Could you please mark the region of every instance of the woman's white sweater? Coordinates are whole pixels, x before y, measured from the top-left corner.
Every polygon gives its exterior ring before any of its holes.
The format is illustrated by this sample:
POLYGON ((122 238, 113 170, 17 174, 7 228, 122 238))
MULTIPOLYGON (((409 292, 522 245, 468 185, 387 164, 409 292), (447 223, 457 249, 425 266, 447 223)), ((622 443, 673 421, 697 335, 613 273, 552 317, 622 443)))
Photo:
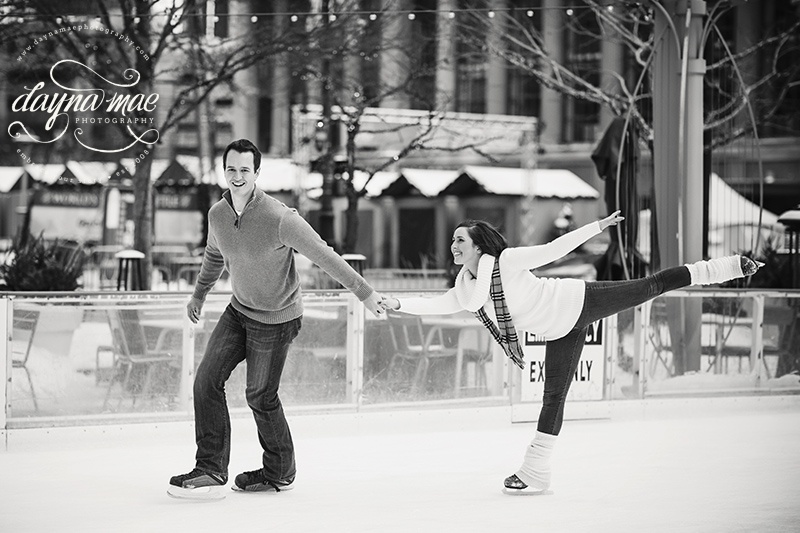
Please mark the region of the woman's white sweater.
MULTIPOLYGON (((541 278, 532 274, 531 270, 550 263, 564 256, 601 232, 599 222, 593 222, 543 245, 508 248, 502 252, 499 259, 501 279, 507 305, 516 329, 530 332, 548 340, 560 339, 573 328, 582 310, 585 292, 585 282, 577 279, 541 278)), ((475 312, 481 305, 490 317, 496 322, 494 307, 489 294, 494 257, 485 254, 480 258, 477 279, 464 266, 456 279, 456 286, 443 295, 430 298, 421 297, 400 299, 400 311, 411 314, 424 315, 452 314, 464 310, 475 312)))

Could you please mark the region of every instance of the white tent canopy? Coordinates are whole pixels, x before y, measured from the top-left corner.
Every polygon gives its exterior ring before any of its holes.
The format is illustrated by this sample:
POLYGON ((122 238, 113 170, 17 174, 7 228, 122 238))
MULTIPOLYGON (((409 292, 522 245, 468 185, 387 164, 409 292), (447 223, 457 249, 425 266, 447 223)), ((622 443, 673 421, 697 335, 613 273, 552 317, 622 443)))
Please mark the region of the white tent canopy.
POLYGON ((720 178, 715 172, 710 175, 709 210, 709 225, 711 229, 734 226, 751 225, 759 226, 759 214, 761 211, 761 226, 778 226, 778 216, 764 208, 763 212, 759 206, 738 193, 720 178))

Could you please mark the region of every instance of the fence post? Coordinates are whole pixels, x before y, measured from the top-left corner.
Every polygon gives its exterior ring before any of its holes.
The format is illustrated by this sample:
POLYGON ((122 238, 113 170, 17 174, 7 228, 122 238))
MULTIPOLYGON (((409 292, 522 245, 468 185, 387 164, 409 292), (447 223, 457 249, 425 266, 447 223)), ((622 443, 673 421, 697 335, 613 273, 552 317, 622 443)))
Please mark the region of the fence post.
POLYGON ((193 399, 192 395, 195 367, 194 363, 195 349, 195 326, 190 321, 187 316, 183 313, 182 344, 182 348, 181 352, 182 356, 180 384, 180 396, 179 400, 181 408, 186 412, 191 414, 193 411, 193 399))
POLYGON ((0 429, 3 433, 3 444, 5 449, 6 441, 7 415, 10 408, 11 392, 11 383, 10 379, 11 375, 12 360, 11 345, 11 336, 13 324, 13 314, 12 299, 5 297, 0 298, 0 337, 2 344, 3 363, 0 366, 0 379, 2 379, 3 400, 0 412, 0 429))
POLYGON ((764 316, 765 298, 763 294, 754 296, 754 301, 752 321, 750 364, 750 368, 751 372, 755 372, 757 388, 761 385, 763 356, 763 338, 764 316))
POLYGON ((646 347, 645 337, 647 333, 646 329, 648 325, 645 321, 645 317, 649 317, 651 302, 648 301, 643 304, 634 308, 633 335, 633 352, 634 383, 640 399, 644 399, 647 389, 647 366, 646 347))
POLYGON ((365 308, 353 294, 347 292, 347 335, 346 339, 347 367, 347 375, 346 396, 348 401, 357 407, 361 405, 363 390, 365 318, 365 308))
POLYGON ((612 400, 613 390, 613 385, 616 378, 615 374, 618 361, 619 339, 619 335, 617 315, 613 315, 604 319, 604 325, 605 329, 604 336, 605 343, 604 362, 604 382, 603 399, 606 401, 612 400))

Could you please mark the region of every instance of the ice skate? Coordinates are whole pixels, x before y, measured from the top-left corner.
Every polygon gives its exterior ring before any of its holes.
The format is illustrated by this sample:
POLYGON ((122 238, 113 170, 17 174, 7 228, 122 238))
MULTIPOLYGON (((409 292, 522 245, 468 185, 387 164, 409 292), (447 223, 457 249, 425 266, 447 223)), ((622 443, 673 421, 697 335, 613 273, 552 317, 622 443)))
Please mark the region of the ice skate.
POLYGON ((685 265, 690 273, 692 285, 706 285, 722 283, 735 279, 751 276, 757 272, 765 264, 744 256, 735 255, 704 261, 700 261, 690 264, 685 265))
POLYGON ((235 491, 244 492, 281 492, 293 489, 293 480, 283 481, 274 481, 266 478, 263 468, 256 470, 242 473, 236 476, 234 483, 231 488, 235 491))
POLYGON ((552 490, 537 488, 529 486, 525 483, 515 474, 505 478, 503 492, 510 495, 545 495, 552 494, 552 490))
POLYGON ((503 492, 507 494, 521 494, 530 495, 547 494, 550 484, 551 474, 550 459, 556 440, 558 436, 537 431, 534 438, 526 449, 525 458, 519 470, 514 474, 505 479, 503 492))
POLYGON ((200 469, 196 468, 189 473, 172 477, 167 492, 169 496, 180 499, 201 500, 216 500, 223 499, 225 495, 222 489, 227 482, 227 477, 223 475, 206 472, 200 469))

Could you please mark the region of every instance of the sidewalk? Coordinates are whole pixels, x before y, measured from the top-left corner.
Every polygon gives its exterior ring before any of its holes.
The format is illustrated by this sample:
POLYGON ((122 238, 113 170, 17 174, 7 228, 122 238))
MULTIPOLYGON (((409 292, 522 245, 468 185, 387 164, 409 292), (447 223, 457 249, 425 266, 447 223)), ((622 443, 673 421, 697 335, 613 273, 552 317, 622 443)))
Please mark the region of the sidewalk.
MULTIPOLYGON (((800 402, 792 400, 778 409, 747 405, 727 413, 703 414, 703 400, 693 400, 668 415, 565 422, 554 456, 552 495, 527 497, 504 496, 500 490, 503 478, 515 471, 535 430, 535 424, 510 424, 508 407, 476 409, 289 416, 297 446, 298 475, 295 490, 281 494, 229 494, 223 501, 199 503, 169 499, 165 492, 169 476, 192 469, 194 449, 192 424, 178 423, 18 431, 9 436, 9 452, 0 453, 0 532, 144 532, 205 531, 348 532, 649 532, 796 532, 800 523, 800 402)), ((258 467, 261 454, 251 419, 234 419, 231 474, 258 467)))

